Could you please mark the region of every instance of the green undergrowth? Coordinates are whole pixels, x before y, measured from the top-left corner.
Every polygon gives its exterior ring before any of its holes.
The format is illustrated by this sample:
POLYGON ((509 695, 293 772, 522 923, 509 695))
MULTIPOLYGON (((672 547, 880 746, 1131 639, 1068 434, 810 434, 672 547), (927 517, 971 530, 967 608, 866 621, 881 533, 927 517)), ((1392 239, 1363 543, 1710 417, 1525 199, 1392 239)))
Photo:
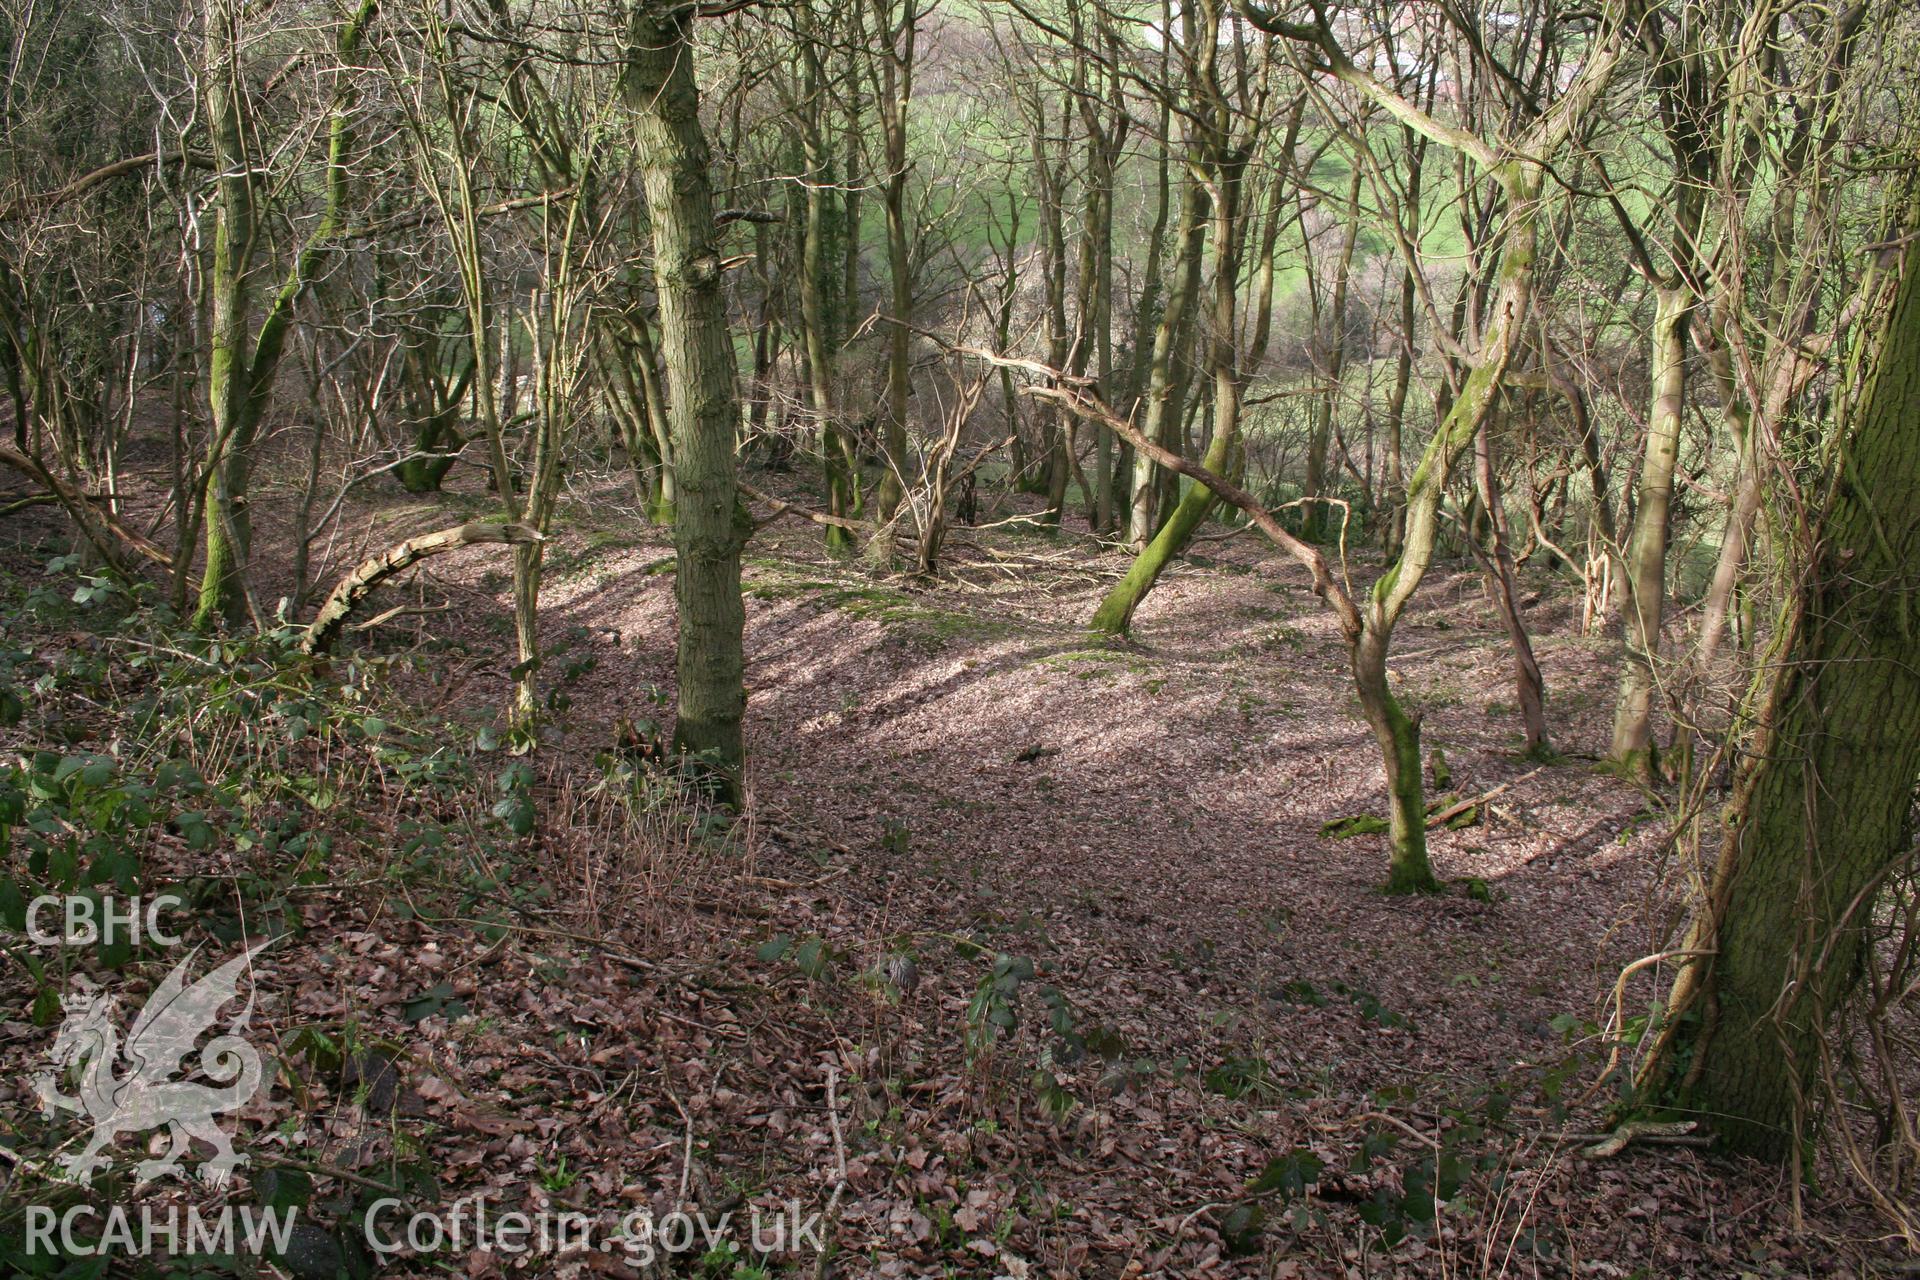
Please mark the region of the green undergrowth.
MULTIPOLYGON (((545 718, 538 732, 502 728, 493 708, 422 713, 417 690, 442 678, 443 656, 423 649, 310 658, 298 652, 299 628, 285 625, 243 639, 195 635, 140 589, 72 573, 63 557, 38 582, 16 575, 0 608, 0 926, 19 934, 36 896, 180 895, 187 915, 219 939, 300 929, 302 891, 340 879, 369 877, 399 890, 442 893, 446 911, 486 928, 551 893, 548 877, 530 873, 543 830, 578 818, 541 808, 560 763, 542 755, 539 734, 567 731, 571 686, 594 668, 593 653, 564 631, 541 659, 545 718)), ((649 812, 683 803, 677 777, 661 771, 657 742, 603 751, 598 773, 567 789, 596 801, 649 812)), ((21 951, 35 987, 28 1006, 12 1012, 43 1023, 55 1013, 63 978, 21 951)), ((97 947, 96 962, 118 968, 141 954, 124 939, 97 947)))
MULTIPOLYGON (((274 967, 344 963, 334 932, 344 903, 377 918, 415 921, 478 951, 516 934, 546 940, 556 922, 580 930, 565 893, 567 866, 551 852, 580 829, 604 834, 630 867, 650 848, 661 852, 643 871, 656 886, 685 868, 719 864, 732 832, 658 761, 657 742, 636 731, 601 754, 593 770, 543 750, 538 736, 500 728, 493 710, 423 712, 417 691, 444 678, 443 654, 352 651, 321 660, 300 655, 291 625, 240 639, 192 634, 143 587, 127 588, 57 556, 44 574, 15 571, 0 578, 0 946, 7 958, 0 994, 5 1020, 51 1029, 78 981, 154 980, 177 960, 170 936, 217 957, 272 938, 274 967), (43 942, 24 936, 30 912, 43 931, 60 934, 65 910, 32 912, 36 899, 90 902, 89 918, 167 897, 163 937, 92 928, 43 942)), ((0 1272, 52 1276, 258 1275, 254 1259, 196 1258, 188 1272, 167 1261, 58 1256, 23 1250, 26 1207, 93 1208, 77 1235, 100 1231, 100 1206, 128 1200, 140 1149, 123 1141, 90 1187, 60 1177, 58 1162, 84 1139, 87 1120, 24 1107, 11 1116, 6 1133, 14 1194, 0 1198, 0 1272)), ((431 1124, 367 1110, 355 1124, 387 1126, 386 1157, 319 1196, 312 1170, 262 1155, 224 1195, 252 1210, 300 1210, 299 1248, 331 1260, 319 1271, 295 1264, 278 1273, 370 1276, 377 1270, 356 1244, 368 1205, 383 1195, 431 1203, 442 1172, 431 1124)), ((294 1019, 267 1050, 281 1088, 363 1105, 406 1075, 409 1050, 351 1013, 294 1019)), ((454 1028, 470 1010, 444 975, 403 978, 392 1017, 407 1026, 438 1016, 454 1028)), ((559 695, 591 665, 562 637, 543 663, 547 691, 559 695)), ((565 696, 548 698, 545 729, 566 727, 565 696)), ((554 957, 551 981, 565 980, 565 963, 554 957)))

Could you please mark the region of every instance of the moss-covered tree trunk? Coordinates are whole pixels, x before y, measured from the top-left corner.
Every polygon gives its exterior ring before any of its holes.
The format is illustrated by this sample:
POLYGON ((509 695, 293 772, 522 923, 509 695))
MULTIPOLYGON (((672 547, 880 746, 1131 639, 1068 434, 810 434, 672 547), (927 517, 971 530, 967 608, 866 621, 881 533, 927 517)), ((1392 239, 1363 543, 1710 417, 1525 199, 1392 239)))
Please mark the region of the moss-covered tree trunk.
MULTIPOLYGON (((1240 423, 1241 381, 1237 348, 1238 275, 1244 229, 1242 189, 1251 150, 1244 139, 1234 137, 1234 123, 1218 78, 1219 32, 1224 16, 1218 5, 1202 3, 1183 17, 1185 42, 1194 56, 1193 87, 1203 105, 1189 122, 1189 152, 1213 195, 1206 205, 1212 293, 1208 327, 1207 365, 1212 391, 1212 431, 1202 465, 1216 475, 1228 475, 1235 457, 1240 423)), ((1207 486, 1195 484, 1186 491, 1147 546, 1137 554, 1128 572, 1103 600, 1090 622, 1094 630, 1116 635, 1127 632, 1133 614, 1171 560, 1181 552, 1213 506, 1216 497, 1207 486)))
POLYGON ((634 347, 634 364, 638 371, 641 395, 659 464, 655 474, 648 517, 657 524, 670 525, 674 522, 676 498, 674 452, 671 423, 661 379, 658 357, 650 323, 643 317, 633 317, 628 324, 634 347))
POLYGON ((213 0, 206 12, 205 112, 219 175, 216 188, 212 253, 206 267, 210 314, 207 377, 210 436, 204 495, 205 562, 194 624, 204 629, 221 620, 236 624, 245 617, 241 576, 247 531, 246 484, 249 443, 244 436, 251 381, 247 346, 250 291, 250 260, 256 229, 256 212, 239 65, 238 12, 228 0, 213 0))
MULTIPOLYGON (((835 220, 841 209, 833 191, 833 156, 821 121, 824 115, 810 106, 795 105, 794 114, 800 122, 802 151, 807 169, 801 233, 799 291, 802 350, 806 363, 808 391, 830 514, 841 519, 851 518, 857 487, 857 471, 835 414, 834 391, 837 339, 833 296, 843 265, 834 253, 835 220)), ((822 66, 810 4, 794 9, 800 45, 803 103, 812 104, 823 90, 822 66)), ((828 550, 841 554, 852 549, 852 534, 844 525, 828 524, 824 533, 828 550)), ((857 228, 840 228, 841 233, 857 237, 857 228)))
POLYGON ((679 630, 676 747, 712 767, 725 790, 737 799, 744 760, 743 607, 740 585, 742 530, 739 522, 735 442, 737 369, 725 312, 721 256, 716 246, 708 144, 701 123, 689 27, 695 12, 689 7, 641 2, 631 9, 622 91, 634 115, 635 138, 650 215, 677 483, 675 533, 679 630))
MULTIPOLYGON (((248 139, 253 127, 239 65, 241 11, 228 0, 215 0, 208 10, 204 101, 218 169, 214 249, 207 276, 211 307, 208 397, 212 428, 205 497, 206 563, 193 623, 204 630, 218 620, 241 623, 249 612, 245 576, 252 534, 248 503, 255 437, 267 410, 295 308, 314 280, 339 231, 347 191, 353 93, 346 79, 334 95, 329 126, 324 201, 320 219, 272 298, 256 335, 248 336, 253 248, 261 230, 255 196, 255 164, 248 139)), ((341 66, 351 66, 358 44, 377 11, 377 0, 361 0, 335 41, 341 66)))
MULTIPOLYGON (((1145 397, 1146 410, 1143 431, 1150 439, 1171 448, 1177 446, 1174 434, 1183 412, 1186 378, 1175 353, 1190 305, 1197 292, 1208 217, 1208 202, 1205 186, 1190 178, 1184 181, 1176 260, 1164 310, 1154 330, 1145 397)), ((1129 542, 1144 552, 1155 533, 1157 471, 1152 461, 1140 453, 1135 456, 1129 523, 1129 542)))
POLYGON ((1439 888, 1426 851, 1424 790, 1421 769, 1419 717, 1406 714, 1388 685, 1386 661, 1391 639, 1391 629, 1369 629, 1351 641, 1350 662, 1362 709, 1382 754, 1387 788, 1389 832, 1389 874, 1385 889, 1389 894, 1431 893, 1439 888))
POLYGON ((1904 273, 1855 430, 1838 458, 1838 477, 1792 612, 1778 644, 1779 670, 1727 817, 1725 837, 1693 947, 1715 952, 1704 969, 1707 1010, 1687 1101, 1710 1119, 1731 1148, 1779 1159, 1808 1134, 1794 1130, 1800 1100, 1817 1070, 1820 1037, 1860 979, 1862 942, 1880 879, 1912 849, 1908 820, 1920 759, 1920 669, 1912 662, 1920 623, 1920 368, 1920 241, 1906 250, 1904 273))
POLYGON ((1438 887, 1427 855, 1417 719, 1402 713, 1385 682, 1385 662, 1397 623, 1430 566, 1436 549, 1440 508, 1452 471, 1485 426, 1526 324, 1531 305, 1542 175, 1538 169, 1511 161, 1499 174, 1510 202, 1508 238, 1501 257, 1498 286, 1482 346, 1472 368, 1408 480, 1404 535, 1399 556, 1375 583, 1361 611, 1361 628, 1349 637, 1357 693, 1383 753, 1389 790, 1390 868, 1389 892, 1425 892, 1438 887))
POLYGON ((882 564, 893 558, 891 521, 905 494, 905 474, 909 465, 908 418, 911 395, 911 331, 905 326, 913 322, 913 271, 907 190, 910 167, 908 111, 912 96, 920 0, 877 0, 876 15, 882 47, 875 96, 881 122, 887 177, 883 197, 890 290, 889 314, 897 322, 888 327, 887 392, 882 425, 882 442, 885 467, 876 496, 879 520, 886 531, 873 540, 871 551, 882 564))

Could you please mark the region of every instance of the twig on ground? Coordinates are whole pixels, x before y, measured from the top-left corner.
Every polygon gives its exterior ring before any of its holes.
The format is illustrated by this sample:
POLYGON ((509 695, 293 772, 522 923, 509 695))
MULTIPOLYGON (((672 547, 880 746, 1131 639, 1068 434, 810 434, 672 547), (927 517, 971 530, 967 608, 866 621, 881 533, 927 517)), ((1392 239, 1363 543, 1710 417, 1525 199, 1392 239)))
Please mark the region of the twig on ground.
POLYGON ((1604 1159, 1618 1154, 1636 1141, 1656 1141, 1677 1142, 1692 1136, 1698 1122, 1690 1120, 1667 1122, 1635 1120, 1626 1122, 1600 1142, 1583 1148, 1582 1153, 1587 1159, 1604 1159))
POLYGON ((836 1182, 822 1217, 823 1225, 820 1248, 813 1271, 814 1280, 825 1280, 829 1260, 829 1243, 837 1218, 838 1205, 848 1184, 847 1158, 837 1102, 837 1068, 830 1064, 826 1068, 828 1110, 836 1157, 836 1182))
POLYGON ((1469 810, 1486 802, 1541 773, 1550 766, 1542 765, 1519 777, 1498 785, 1474 796, 1462 799, 1429 815, 1426 821, 1427 828, 1432 829, 1469 810))

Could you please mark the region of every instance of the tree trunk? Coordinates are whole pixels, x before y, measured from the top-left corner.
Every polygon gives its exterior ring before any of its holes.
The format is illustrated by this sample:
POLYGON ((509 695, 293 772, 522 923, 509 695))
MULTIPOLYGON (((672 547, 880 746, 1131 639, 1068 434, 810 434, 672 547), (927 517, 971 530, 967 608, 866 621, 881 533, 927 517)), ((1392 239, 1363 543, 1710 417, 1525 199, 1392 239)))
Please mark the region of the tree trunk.
MULTIPOLYGON (((902 498, 909 459, 907 423, 911 384, 911 333, 905 326, 912 322, 912 278, 907 203, 907 182, 909 170, 907 109, 912 95, 919 0, 905 0, 896 24, 891 0, 882 0, 879 16, 884 49, 878 95, 888 175, 883 195, 891 297, 889 312, 896 324, 889 325, 887 395, 883 418, 883 452, 886 466, 877 491, 878 522, 884 529, 896 512, 902 498)), ((892 561, 891 531, 876 536, 872 551, 882 563, 892 561)))
MULTIPOLYGON (((858 471, 852 469, 834 404, 836 333, 829 299, 843 264, 832 255, 833 219, 839 212, 832 187, 832 156, 816 111, 798 111, 802 119, 802 144, 806 167, 799 289, 803 354, 829 513, 844 520, 851 517, 858 471)), ((823 85, 819 53, 814 37, 811 6, 801 6, 794 10, 799 27, 803 72, 802 89, 806 102, 814 102, 823 85)), ((845 526, 825 525, 827 550, 839 554, 852 550, 853 536, 845 526)))
MULTIPOLYGON (((1214 297, 1209 361, 1213 394, 1212 433, 1202 463, 1210 472, 1225 476, 1231 473, 1238 433, 1240 401, 1235 343, 1236 263, 1232 253, 1238 202, 1235 198, 1239 174, 1219 178, 1224 207, 1215 205, 1212 218, 1214 297)), ((1212 491, 1196 483, 1188 488, 1165 522, 1093 614, 1092 629, 1116 636, 1128 632, 1133 614, 1171 560, 1182 552, 1215 503, 1212 491)))
MULTIPOLYGON (((1316 372, 1326 381, 1321 395, 1315 398, 1309 445, 1304 497, 1311 500, 1325 496, 1327 485, 1327 463, 1341 390, 1346 350, 1346 313, 1352 259, 1359 232, 1362 167, 1355 165, 1347 192, 1347 222, 1337 261, 1329 316, 1323 318, 1322 330, 1324 361, 1316 360, 1316 372)), ((1328 510, 1322 502, 1309 501, 1304 508, 1303 535, 1310 542, 1325 541, 1329 525, 1328 510)))
MULTIPOLYGON (((1143 431, 1148 438, 1169 448, 1178 448, 1175 432, 1184 410, 1185 375, 1175 356, 1189 306, 1197 292, 1208 214, 1208 199, 1204 185, 1190 178, 1183 185, 1179 243, 1173 279, 1164 310, 1154 331, 1145 395, 1146 409, 1143 431)), ((1128 540, 1143 553, 1155 533, 1157 469, 1149 458, 1135 453, 1128 540)))
POLYGON ((1488 585, 1498 611, 1507 630, 1515 664, 1516 697, 1522 717, 1525 753, 1538 756, 1550 752, 1544 713, 1544 684, 1518 604, 1510 536, 1489 423, 1481 432, 1476 447, 1476 466, 1481 498, 1487 512, 1491 544, 1487 554, 1488 585))
POLYGON ((652 229, 669 405, 674 437, 677 492, 675 531, 679 633, 676 747, 710 771, 729 799, 739 799, 744 761, 743 606, 740 585, 741 534, 734 441, 737 368, 726 318, 721 257, 716 247, 708 145, 700 121, 690 33, 694 10, 637 3, 630 13, 623 92, 631 109, 652 229))
MULTIPOLYGON (((1154 365, 1170 358, 1171 345, 1163 356, 1161 345, 1161 295, 1166 236, 1172 205, 1171 155, 1172 147, 1170 94, 1162 94, 1159 102, 1155 152, 1157 157, 1153 222, 1147 236, 1147 257, 1140 288, 1135 300, 1133 334, 1129 344, 1126 393, 1120 402, 1121 411, 1136 421, 1150 385, 1154 365)), ((1126 538, 1130 547, 1136 552, 1145 546, 1153 531, 1156 472, 1150 462, 1129 450, 1122 453, 1119 468, 1127 488, 1126 538)), ((1171 42, 1162 42, 1160 76, 1170 86, 1171 42)), ((1161 0, 1161 29, 1172 30, 1172 0, 1161 0)), ((1183 207, 1182 249, 1191 238, 1183 207)))
POLYGON ((1756 524, 1763 495, 1763 477, 1751 420, 1740 404, 1724 341, 1716 339, 1711 357, 1723 405, 1723 420, 1736 450, 1736 485, 1711 583, 1703 603, 1693 658, 1694 672, 1703 675, 1712 667, 1725 633, 1733 599, 1756 524))
MULTIPOLYGON (((1402 267, 1399 299, 1399 345, 1396 357, 1394 381, 1387 407, 1382 475, 1385 513, 1381 533, 1383 552, 1390 558, 1398 555, 1404 534, 1405 484, 1403 459, 1405 418, 1414 360, 1414 334, 1418 288, 1411 264, 1402 267)), ((1409 163, 1405 199, 1408 219, 1419 226, 1424 163, 1430 139, 1410 128, 1402 128, 1409 163)), ((1429 80, 1427 103, 1431 108, 1433 80, 1429 80)))
POLYGON ((634 317, 628 326, 634 341, 634 362, 638 369, 643 403, 646 410, 646 421, 652 433, 658 464, 649 515, 656 524, 671 525, 675 520, 676 496, 673 435, 670 416, 661 382, 659 363, 650 325, 644 317, 634 317))
POLYGON ((1651 779, 1658 763, 1650 724, 1663 611, 1668 520, 1684 402, 1686 333, 1693 299, 1685 285, 1659 286, 1652 336, 1653 400, 1633 528, 1626 555, 1628 586, 1625 663, 1616 709, 1611 756, 1613 763, 1640 778, 1651 779))
POLYGON ((221 620, 235 624, 245 617, 240 576, 246 555, 246 491, 248 442, 242 437, 251 381, 246 346, 250 296, 250 258, 256 230, 254 191, 238 63, 237 12, 229 0, 212 0, 206 14, 207 51, 205 111, 218 169, 212 254, 208 262, 206 283, 211 309, 207 374, 210 438, 204 501, 205 561, 194 625, 205 630, 221 620))
POLYGON ((1804 578, 1778 644, 1778 674, 1724 826, 1727 830, 1693 948, 1718 952, 1706 963, 1684 972, 1676 989, 1677 1006, 1697 989, 1708 996, 1698 1066, 1686 1100, 1713 1121, 1731 1148, 1779 1160, 1810 1135, 1799 1122, 1821 1053, 1820 1036, 1860 979, 1863 942, 1879 880, 1911 851, 1908 816, 1920 759, 1920 671, 1912 663, 1920 582, 1920 438, 1913 430, 1913 406, 1920 401, 1920 242, 1905 251, 1905 272, 1854 434, 1838 458, 1839 475, 1804 578))
MULTIPOLYGON (((206 560, 194 625, 205 630, 221 618, 233 625, 252 612, 245 579, 251 541, 249 494, 254 441, 267 408, 294 309, 315 277, 340 228, 346 192, 352 94, 346 80, 335 94, 330 118, 323 209, 318 223, 297 254, 249 347, 248 338, 253 246, 259 229, 254 186, 254 164, 247 141, 251 126, 239 65, 240 12, 229 0, 215 0, 207 12, 208 52, 206 110, 219 171, 214 251, 208 274, 212 313, 208 393, 212 428, 205 503, 206 560)), ((362 33, 375 14, 377 0, 363 0, 336 39, 341 65, 350 66, 362 33)))
MULTIPOLYGON (((1198 224, 1208 227, 1212 295, 1207 362, 1212 394, 1212 432, 1203 464, 1213 474, 1228 476, 1237 453, 1241 379, 1237 347, 1238 274, 1243 217, 1242 189, 1251 147, 1233 139, 1218 80, 1219 32, 1223 16, 1217 5, 1201 4, 1183 15, 1185 42, 1196 58, 1191 80, 1205 107, 1188 123, 1190 155, 1212 189, 1212 199, 1193 193, 1202 181, 1198 175, 1189 183, 1189 200, 1200 200, 1183 211, 1183 231, 1198 224)), ((1214 504, 1214 493, 1204 485, 1191 485, 1162 526, 1097 609, 1090 626, 1107 634, 1125 634, 1134 612, 1173 557, 1180 553, 1214 504)), ((1163 379, 1156 369, 1156 392, 1163 379)))
POLYGON ((1419 717, 1406 715, 1389 688, 1386 663, 1391 631, 1370 629, 1355 639, 1350 648, 1350 662, 1363 712, 1381 750, 1387 785, 1390 862, 1386 892, 1394 894, 1425 893, 1439 889, 1426 852, 1424 791, 1421 770, 1419 717))
POLYGON ((1382 550, 1389 558, 1398 554, 1404 535, 1405 489, 1403 458, 1405 413, 1410 387, 1413 358, 1413 329, 1415 313, 1416 287, 1411 268, 1403 268, 1399 307, 1401 338, 1393 385, 1387 407, 1383 467, 1386 515, 1382 529, 1382 550))

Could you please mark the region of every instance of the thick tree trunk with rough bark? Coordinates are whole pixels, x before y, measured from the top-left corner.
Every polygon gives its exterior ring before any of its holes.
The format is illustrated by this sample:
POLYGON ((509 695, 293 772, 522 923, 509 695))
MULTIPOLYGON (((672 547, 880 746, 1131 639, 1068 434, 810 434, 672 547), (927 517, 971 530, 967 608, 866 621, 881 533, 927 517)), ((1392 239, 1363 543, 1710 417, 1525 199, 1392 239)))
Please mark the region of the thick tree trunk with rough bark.
POLYGON ((1682 977, 1677 1000, 1703 972, 1707 1004, 1688 1101, 1711 1120, 1730 1147, 1764 1157, 1781 1159, 1810 1134, 1795 1125, 1818 1062, 1820 1036, 1859 981, 1864 933, 1881 878, 1910 854, 1909 814, 1920 763, 1920 672, 1911 661, 1920 620, 1920 435, 1914 431, 1915 406, 1920 404, 1920 243, 1905 252, 1905 273, 1854 433, 1838 459, 1839 475, 1799 595, 1777 647, 1779 671, 1724 826, 1727 832, 1693 947, 1717 953, 1682 977))
POLYGON ((623 90, 631 110, 651 223, 676 471, 676 596, 679 612, 676 748, 714 769, 725 790, 738 797, 744 759, 743 606, 739 579, 743 524, 739 516, 735 446, 737 368, 726 319, 721 256, 716 246, 708 144, 701 124, 690 34, 692 8, 639 3, 631 10, 623 90))

